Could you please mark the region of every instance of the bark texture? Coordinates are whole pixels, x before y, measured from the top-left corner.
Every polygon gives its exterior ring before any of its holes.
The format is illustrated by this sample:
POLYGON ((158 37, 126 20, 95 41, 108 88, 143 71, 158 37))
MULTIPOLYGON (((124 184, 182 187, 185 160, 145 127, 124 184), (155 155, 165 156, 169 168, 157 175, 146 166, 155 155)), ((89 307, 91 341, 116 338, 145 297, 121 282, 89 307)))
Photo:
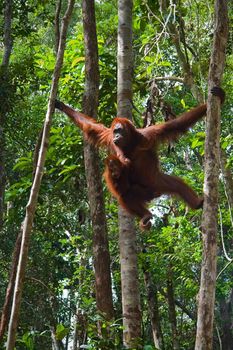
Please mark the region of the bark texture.
POLYGON ((2 62, 0 68, 0 74, 1 96, 2 99, 0 107, 0 230, 3 225, 4 207, 5 181, 5 142, 4 129, 8 107, 7 98, 8 100, 8 69, 12 47, 11 23, 12 23, 12 0, 7 0, 9 1, 5 1, 4 14, 4 36, 3 45, 4 45, 2 62))
MULTIPOLYGON (((215 295, 216 275, 217 233, 218 191, 219 165, 220 151, 219 143, 220 135, 220 101, 209 92, 207 104, 206 138, 205 149, 205 164, 204 195, 204 203, 202 223, 203 239, 203 254, 201 274, 201 282, 199 294, 198 308, 197 327, 195 350, 211 350, 212 346, 215 295)), ((228 19, 227 0, 216 0, 215 5, 215 25, 214 38, 210 65, 209 74, 209 91, 212 87, 220 84, 225 62, 225 54, 228 32, 228 19)))
POLYGON ((158 301, 158 295, 157 288, 155 287, 150 274, 149 270, 145 265, 143 268, 145 287, 146 287, 148 303, 149 312, 151 323, 152 332, 154 344, 156 349, 160 350, 163 349, 163 341, 161 327, 159 312, 158 301))
POLYGON ((119 239, 120 251, 121 279, 122 302, 123 316, 123 341, 125 348, 130 349, 135 347, 139 348, 139 346, 141 335, 141 320, 140 299, 137 264, 137 249, 135 229, 132 218, 126 213, 124 209, 119 208, 119 227, 120 235, 119 239))
POLYGON ((55 13, 54 25, 55 39, 55 53, 57 54, 59 46, 60 34, 60 14, 61 10, 62 0, 57 0, 56 8, 55 13))
MULTIPOLYGON (((126 213, 126 211, 119 207, 119 237, 120 253, 121 275, 122 300, 123 318, 123 343, 126 348, 139 347, 139 340, 141 337, 141 320, 140 301, 138 277, 137 262, 137 252, 136 235, 132 217, 126 213)), ((117 91, 117 104, 118 108, 117 112, 118 116, 124 117, 132 119, 132 88, 133 66, 132 33, 132 18, 133 0, 118 0, 118 54, 117 58, 118 64, 117 91)))
POLYGON ((176 315, 175 300, 174 296, 173 279, 172 266, 169 262, 167 273, 167 292, 168 306, 170 325, 171 323, 172 337, 173 349, 176 350, 180 349, 179 348, 178 336, 177 327, 176 315))
POLYGON ((117 57, 118 65, 117 96, 117 100, 118 116, 127 118, 132 119, 132 89, 133 67, 133 61, 132 38, 132 18, 133 0, 119 0, 118 3, 118 52, 117 57))
MULTIPOLYGON (((85 142, 84 153, 86 177, 88 186, 88 194, 90 206, 93 231, 93 248, 95 277, 96 299, 98 311, 108 320, 112 319, 114 315, 112 296, 111 276, 110 271, 110 259, 107 232, 107 228, 103 193, 102 184, 99 166, 99 157, 94 147, 85 142)), ((85 45, 85 88, 83 102, 83 112, 88 115, 96 118, 98 106, 99 74, 98 61, 98 52, 96 28, 94 0, 83 0, 82 6, 83 14, 84 37, 85 45)))
POLYGON ((74 4, 74 0, 69 0, 68 3, 66 12, 62 22, 61 35, 57 59, 54 71, 51 89, 49 98, 48 107, 44 124, 44 129, 38 161, 37 167, 31 190, 29 200, 26 209, 26 213, 22 228, 22 240, 16 279, 10 320, 9 325, 7 344, 6 349, 9 350, 13 350, 15 346, 16 334, 18 322, 24 279, 27 261, 30 237, 35 213, 40 186, 43 174, 45 160, 49 139, 49 135, 52 115, 54 111, 54 103, 57 92, 60 72, 62 66, 65 47, 65 43, 68 25, 72 12, 74 4))

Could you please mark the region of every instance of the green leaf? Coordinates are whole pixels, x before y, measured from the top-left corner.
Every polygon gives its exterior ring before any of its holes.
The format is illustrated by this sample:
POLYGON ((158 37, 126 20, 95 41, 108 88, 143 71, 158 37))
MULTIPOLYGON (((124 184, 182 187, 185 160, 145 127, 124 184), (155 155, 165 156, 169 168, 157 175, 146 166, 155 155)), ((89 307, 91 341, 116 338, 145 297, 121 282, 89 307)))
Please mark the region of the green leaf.
POLYGON ((194 149, 200 146, 203 146, 204 140, 196 139, 194 139, 191 145, 191 148, 194 149))
POLYGON ((56 328, 56 339, 58 340, 62 340, 69 332, 69 328, 64 326, 63 324, 58 324, 56 328))
POLYGON ((185 103, 184 99, 180 99, 182 100, 180 101, 182 105, 182 106, 185 110, 187 107, 185 103))
POLYGON ((70 165, 72 166, 67 166, 58 174, 60 175, 64 174, 68 172, 72 172, 73 171, 79 167, 78 165, 70 165))
POLYGON ((81 62, 85 62, 85 57, 79 57, 75 58, 72 62, 71 67, 72 65, 72 69, 76 64, 77 66, 77 63, 81 62))
POLYGON ((18 170, 23 170, 31 168, 32 164, 32 160, 31 157, 23 157, 19 158, 13 169, 14 170, 20 169, 18 170))

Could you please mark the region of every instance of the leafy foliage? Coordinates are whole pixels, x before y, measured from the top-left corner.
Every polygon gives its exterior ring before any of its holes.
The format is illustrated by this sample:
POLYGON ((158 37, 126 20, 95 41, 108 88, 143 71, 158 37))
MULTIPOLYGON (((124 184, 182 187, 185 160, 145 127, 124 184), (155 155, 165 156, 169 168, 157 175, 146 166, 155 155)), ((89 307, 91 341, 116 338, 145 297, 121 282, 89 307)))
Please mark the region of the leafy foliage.
MULTIPOLYGON (((110 245, 113 291, 116 320, 108 323, 103 316, 96 314, 94 276, 92 250, 92 236, 83 155, 83 141, 81 133, 62 114, 54 113, 46 164, 33 231, 17 344, 17 349, 51 349, 51 326, 55 331, 57 339, 67 345, 72 339, 75 329, 75 315, 79 317, 77 332, 81 344, 88 349, 122 349, 122 340, 120 268, 118 246, 118 228, 117 205, 104 188, 110 245)), ((8 80, 6 84, 0 84, 0 100, 7 100, 6 117, 4 132, 6 149, 5 164, 7 181, 5 194, 6 210, 4 226, 0 233, 1 242, 0 257, 0 299, 3 303, 15 240, 22 221, 30 187, 32 182, 35 150, 43 124, 55 58, 53 25, 55 6, 55 1, 19 1, 14 1, 13 44, 8 80)), ((193 349, 195 325, 196 301, 199 283, 201 255, 200 223, 201 213, 188 211, 181 202, 164 196, 152 204, 154 215, 153 228, 149 234, 138 233, 139 261, 143 322, 144 350, 154 349, 149 316, 147 292, 143 282, 145 265, 155 287, 152 292, 158 296, 158 304, 165 349, 172 349, 172 335, 167 298, 168 288, 167 280, 168 272, 172 274, 179 343, 181 349, 193 349)), ((141 114, 134 109, 134 120, 139 125, 143 124, 141 115, 145 110, 146 102, 150 94, 150 82, 155 77, 172 76, 182 78, 183 74, 174 44, 168 32, 166 19, 170 19, 179 30, 184 26, 185 40, 182 47, 186 46, 186 53, 196 84, 201 92, 205 93, 213 28, 213 5, 203 0, 177 2, 166 16, 161 13, 158 1, 136 1, 134 3, 134 104, 141 114)), ((96 1, 100 75, 99 104, 99 119, 108 125, 116 112, 117 94, 116 90, 117 24, 117 1, 101 1, 96 1)), ((174 144, 170 154, 165 146, 160 150, 162 167, 168 172, 181 176, 201 193, 203 184, 204 123, 200 123, 186 136, 174 144)), ((80 110, 84 86, 84 50, 80 4, 77 4, 67 43, 64 63, 60 81, 59 98, 80 110)), ((232 80, 233 56, 229 42, 223 86, 227 96, 222 115, 222 133, 221 144, 227 156, 227 166, 230 171, 233 163, 232 80)), ((176 115, 197 104, 190 90, 178 80, 162 80, 157 82, 161 100, 171 105, 176 115)), ((220 336, 224 335, 224 321, 221 311, 232 292, 232 264, 228 265, 219 239, 218 268, 221 273, 217 281, 216 322, 220 336)), ((232 211, 226 196, 227 192, 221 175, 220 188, 221 227, 227 252, 232 258, 232 211)), ((156 122, 163 120, 163 114, 159 104, 156 108, 156 122)), ((0 35, 3 36, 3 15, 0 19, 0 35)), ((233 14, 231 9, 229 18, 233 21, 233 14)), ((0 59, 4 53, 0 47, 0 59)), ((101 159, 105 156, 101 150, 101 159)))

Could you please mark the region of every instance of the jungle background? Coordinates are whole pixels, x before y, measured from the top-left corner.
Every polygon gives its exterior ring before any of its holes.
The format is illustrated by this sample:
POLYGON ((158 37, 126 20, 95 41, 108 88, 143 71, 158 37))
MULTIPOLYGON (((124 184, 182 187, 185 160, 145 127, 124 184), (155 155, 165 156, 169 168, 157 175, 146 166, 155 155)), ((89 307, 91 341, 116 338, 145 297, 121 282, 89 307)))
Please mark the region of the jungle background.
MULTIPOLYGON (((43 178, 40 189, 31 239, 16 341, 16 349, 122 349, 122 334, 121 277, 120 273, 118 207, 103 183, 107 224, 114 317, 107 321, 96 305, 95 272, 93 265, 93 250, 92 227, 87 189, 89 185, 85 174, 82 133, 64 115, 56 111, 53 117, 43 178)), ((3 307, 12 264, 12 255, 24 216, 33 177, 35 159, 45 115, 56 56, 56 2, 43 0, 29 1, 14 0, 12 5, 11 50, 8 63, 4 65, 4 48, 5 2, 1 2, 0 33, 2 40, 0 47, 1 74, 0 79, 0 232, 0 308, 3 307)), ((207 96, 209 64, 213 37, 214 3, 200 0, 171 1, 165 9, 159 1, 135 0, 133 5, 133 120, 136 126, 142 126, 149 103, 153 105, 153 123, 164 121, 166 108, 171 108, 173 113, 178 115, 202 102, 207 96)), ((152 230, 141 233, 136 222, 136 229, 142 336, 142 347, 146 350, 156 349, 153 333, 154 321, 160 333, 160 349, 193 349, 195 341, 197 306, 202 258, 201 211, 188 210, 182 202, 173 198, 164 196, 150 204, 154 214, 152 230)), ((230 350, 233 343, 233 235, 233 180, 232 176, 233 158, 233 96, 232 92, 233 48, 233 8, 229 3, 229 17, 230 27, 222 86, 226 93, 226 100, 221 110, 221 156, 219 182, 217 274, 213 345, 214 349, 230 350)), ((100 0, 95 2, 100 77, 97 119, 108 126, 117 112, 117 45, 118 5, 116 0, 100 0)), ((81 111, 85 84, 85 57, 81 1, 76 1, 68 31, 63 65, 59 83, 59 99, 81 111)), ((177 142, 160 147, 161 166, 164 171, 182 177, 200 194, 203 190, 203 175, 205 124, 204 119, 177 142)), ((103 173, 105 152, 100 150, 100 168, 103 173)), ((66 7, 66 1, 62 1, 59 14, 61 19, 66 7)), ((6 332, 2 339, 2 350, 6 339, 6 332)))

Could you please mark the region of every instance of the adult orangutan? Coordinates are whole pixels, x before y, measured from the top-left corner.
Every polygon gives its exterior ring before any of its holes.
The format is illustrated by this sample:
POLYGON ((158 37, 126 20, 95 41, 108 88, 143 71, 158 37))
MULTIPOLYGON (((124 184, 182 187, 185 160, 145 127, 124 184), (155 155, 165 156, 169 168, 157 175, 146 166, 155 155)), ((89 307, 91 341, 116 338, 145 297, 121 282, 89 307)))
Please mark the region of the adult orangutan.
MULTIPOLYGON (((144 128, 136 128, 131 121, 125 118, 116 117, 113 121, 110 128, 106 127, 102 124, 97 122, 92 118, 74 110, 60 101, 56 101, 54 106, 69 116, 78 127, 82 129, 88 141, 98 147, 102 146, 108 149, 109 154, 106 160, 106 165, 104 176, 108 187, 110 191, 117 199, 120 205, 130 213, 140 218, 140 225, 142 229, 150 229, 152 214, 147 208, 147 204, 153 199, 165 194, 173 195, 179 197, 193 209, 201 208, 203 203, 203 197, 198 196, 183 180, 178 177, 165 174, 160 170, 157 149, 158 145, 165 141, 172 141, 184 133, 196 122, 206 114, 207 106, 203 104, 184 113, 177 118, 169 121, 144 128)), ((218 96, 223 104, 225 95, 223 90, 219 87, 215 87, 210 91, 213 95, 218 96)))

